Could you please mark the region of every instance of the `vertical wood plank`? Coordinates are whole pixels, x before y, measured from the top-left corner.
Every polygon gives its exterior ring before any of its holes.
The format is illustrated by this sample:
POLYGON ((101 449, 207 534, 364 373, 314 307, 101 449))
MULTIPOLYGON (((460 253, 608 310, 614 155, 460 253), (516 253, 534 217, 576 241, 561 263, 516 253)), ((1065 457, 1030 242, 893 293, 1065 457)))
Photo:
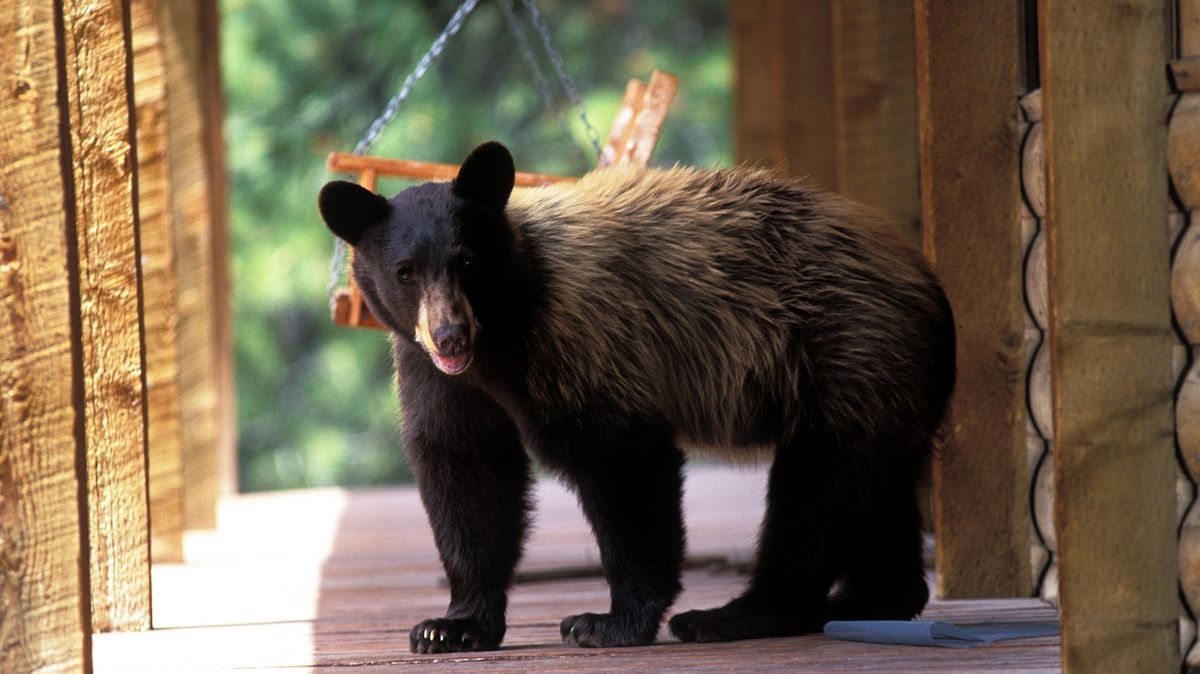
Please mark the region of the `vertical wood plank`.
POLYGON ((71 162, 79 265, 80 315, 88 475, 93 629, 99 631, 146 629, 150 623, 149 532, 146 483, 145 397, 141 323, 140 264, 136 211, 136 173, 132 121, 128 21, 122 5, 102 0, 68 0, 63 3, 65 80, 73 154, 71 162))
POLYGON ((72 277, 73 236, 69 236, 71 188, 63 173, 71 154, 69 139, 58 136, 65 95, 61 90, 60 27, 55 5, 48 2, 0 2, 0 61, 8 77, 0 96, 0 202, 0 551, 0 670, 7 672, 75 672, 90 668, 90 609, 87 583, 86 510, 81 369, 72 342, 77 329, 70 319, 79 302, 72 277))
POLYGON ((916 236, 921 207, 918 176, 913 3, 905 1, 839 0, 832 3, 832 48, 836 153, 836 188, 841 193, 880 209, 916 236))
POLYGON ((734 0, 731 11, 735 64, 735 149, 738 160, 758 164, 794 176, 803 176, 814 184, 834 189, 837 179, 834 131, 831 0, 734 0))
POLYGON ((215 526, 219 481, 219 409, 215 346, 217 342, 214 291, 212 207, 206 158, 205 111, 201 97, 200 50, 196 0, 163 0, 161 24, 171 100, 168 112, 169 156, 173 226, 176 245, 180 400, 184 470, 184 507, 186 528, 210 528, 215 526))
POLYGON ((1158 0, 1100 3, 1083 0, 1041 0, 1038 9, 1047 181, 1047 227, 1056 489, 1055 518, 1057 526, 1064 671, 1169 671, 1178 667, 1174 478, 1171 405, 1172 389, 1168 260, 1165 124, 1168 93, 1164 66, 1168 58, 1164 3, 1158 0))
POLYGON ((738 160, 759 164, 842 193, 879 209, 913 232, 919 212, 914 101, 912 11, 908 2, 878 2, 871 0, 737 0, 732 11, 736 79, 735 142, 738 160))
POLYGON ((160 562, 183 562, 182 540, 184 531, 182 453, 180 421, 176 313, 177 300, 175 259, 171 213, 171 194, 167 158, 167 97, 165 56, 159 28, 160 4, 159 0, 132 0, 130 6, 134 69, 134 91, 137 122, 137 158, 139 193, 139 214, 142 248, 146 358, 148 468, 152 560, 160 562))
POLYGON ((228 178, 223 128, 224 102, 220 68, 220 14, 217 0, 193 0, 199 4, 197 25, 199 52, 200 93, 204 110, 204 137, 211 219, 211 249, 213 276, 214 353, 215 386, 217 399, 216 418, 217 431, 218 491, 224 494, 237 492, 237 414, 235 390, 233 329, 232 322, 232 288, 229 269, 228 178))
POLYGON ((934 483, 938 593, 947 598, 1023 596, 1031 592, 1029 494, 1026 438, 1024 320, 1019 160, 1020 146, 1018 97, 1021 92, 1021 27, 1018 4, 1001 0, 953 3, 915 1, 917 90, 924 248, 941 279, 955 313, 958 333, 958 372, 948 446, 934 458, 934 483))

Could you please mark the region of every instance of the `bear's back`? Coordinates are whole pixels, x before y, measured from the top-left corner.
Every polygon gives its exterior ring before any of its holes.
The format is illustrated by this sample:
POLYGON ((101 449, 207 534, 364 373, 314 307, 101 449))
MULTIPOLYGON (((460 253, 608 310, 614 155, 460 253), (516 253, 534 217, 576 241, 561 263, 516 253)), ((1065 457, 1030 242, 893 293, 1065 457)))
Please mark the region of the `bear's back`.
POLYGON ((919 257, 877 217, 839 198, 783 182, 763 172, 741 169, 710 171, 676 168, 664 170, 605 169, 588 175, 575 184, 514 190, 507 211, 525 253, 535 262, 543 285, 528 341, 530 356, 529 387, 534 400, 581 409, 614 406, 640 414, 661 414, 688 442, 707 445, 747 444, 763 440, 751 437, 764 417, 792 419, 802 387, 812 384, 814 360, 837 361, 838 334, 871 323, 881 327, 881 344, 857 343, 856 350, 894 353, 921 335, 897 336, 914 305, 923 303, 932 280, 919 257))

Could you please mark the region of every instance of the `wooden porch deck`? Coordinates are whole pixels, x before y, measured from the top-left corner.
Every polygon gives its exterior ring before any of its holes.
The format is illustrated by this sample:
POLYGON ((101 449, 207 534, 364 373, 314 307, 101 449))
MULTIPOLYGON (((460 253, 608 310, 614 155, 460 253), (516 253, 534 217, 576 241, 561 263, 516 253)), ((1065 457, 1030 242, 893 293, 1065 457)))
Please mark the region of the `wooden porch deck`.
MULTIPOLYGON (((437 666, 440 671, 765 671, 1059 672, 1059 638, 1024 639, 964 650, 870 645, 835 641, 819 635, 712 645, 680 644, 663 628, 658 646, 630 649, 584 649, 562 646, 557 633, 558 620, 566 614, 607 609, 607 589, 601 577, 554 578, 565 570, 595 568, 599 555, 572 496, 545 480, 538 487, 539 510, 518 583, 511 594, 508 633, 502 651, 461 655, 415 655, 408 653, 407 629, 421 618, 440 615, 449 597, 418 495, 410 488, 363 491, 324 489, 231 497, 222 502, 217 531, 190 535, 186 542, 187 564, 153 567, 154 631, 95 635, 94 666, 97 673, 261 671, 380 672, 437 666)), ((714 606, 736 594, 745 580, 728 566, 751 558, 766 476, 761 470, 702 467, 689 471, 686 502, 690 558, 711 563, 687 570, 676 610, 714 606)), ((1056 620, 1056 610, 1037 599, 931 602, 925 617, 957 622, 1056 620)))

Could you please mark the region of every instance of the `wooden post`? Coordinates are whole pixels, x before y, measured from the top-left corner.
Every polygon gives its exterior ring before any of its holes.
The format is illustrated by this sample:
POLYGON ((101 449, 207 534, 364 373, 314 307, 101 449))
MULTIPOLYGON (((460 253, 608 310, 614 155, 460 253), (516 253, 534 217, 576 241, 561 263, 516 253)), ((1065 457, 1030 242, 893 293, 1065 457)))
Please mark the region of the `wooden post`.
POLYGON ((71 157, 70 139, 59 136, 66 93, 60 90, 63 67, 59 56, 60 20, 54 4, 2 2, 0 8, 0 55, 8 78, 0 99, 0 162, 6 167, 0 180, 0 550, 0 670, 7 672, 71 672, 90 668, 90 591, 88 587, 86 460, 84 454, 82 355, 77 347, 79 298, 75 262, 73 186, 64 180, 71 157))
POLYGON ((213 298, 213 355, 215 372, 218 476, 217 485, 219 493, 236 493, 238 488, 237 437, 237 418, 232 317, 232 287, 229 270, 228 184, 223 127, 224 101, 220 70, 219 46, 220 42, 219 10, 217 0, 194 0, 198 5, 197 33, 199 46, 199 90, 204 110, 204 139, 211 221, 211 243, 213 298))
POLYGON ((1164 672, 1178 668, 1176 530, 1172 433, 1171 325, 1169 308, 1166 167, 1167 48, 1164 4, 1158 0, 1100 3, 1083 0, 1043 0, 1037 4, 1045 134, 1051 367, 1053 396, 1057 532, 1064 671, 1164 672))
POLYGON ((905 2, 870 2, 866 0, 735 0, 731 14, 736 72, 735 140, 737 159, 763 165, 842 193, 880 209, 908 229, 914 231, 920 208, 917 172, 913 62, 912 6, 905 2))
POLYGON ((1029 494, 1026 440, 1024 324, 1021 223, 1019 97, 1021 90, 1021 29, 1019 5, 1002 0, 946 3, 916 0, 917 84, 924 247, 945 287, 956 316, 958 343, 958 373, 948 446, 934 458, 934 482, 938 593, 947 598, 1026 596, 1031 592, 1029 494))
POLYGON ((121 5, 101 0, 69 0, 62 3, 65 86, 72 153, 69 180, 73 181, 78 260, 85 430, 87 453, 91 557, 93 629, 100 631, 149 628, 150 621, 149 537, 146 482, 146 422, 138 228, 136 209, 136 179, 128 18, 121 5))
POLYGON ((130 7, 132 28, 138 159, 139 215, 142 244, 145 337, 146 341, 149 491, 152 559, 161 562, 183 561, 183 484, 176 317, 177 309, 176 271, 172 228, 170 179, 168 161, 166 65, 159 24, 161 6, 159 0, 133 0, 130 7))
POLYGON ((201 93, 201 49, 197 0, 163 0, 161 24, 166 57, 170 104, 168 108, 169 161, 173 226, 176 250, 178 303, 179 401, 182 424, 184 507, 186 528, 210 528, 215 526, 220 477, 218 445, 220 436, 216 346, 216 306, 213 261, 213 220, 206 152, 205 111, 201 93))

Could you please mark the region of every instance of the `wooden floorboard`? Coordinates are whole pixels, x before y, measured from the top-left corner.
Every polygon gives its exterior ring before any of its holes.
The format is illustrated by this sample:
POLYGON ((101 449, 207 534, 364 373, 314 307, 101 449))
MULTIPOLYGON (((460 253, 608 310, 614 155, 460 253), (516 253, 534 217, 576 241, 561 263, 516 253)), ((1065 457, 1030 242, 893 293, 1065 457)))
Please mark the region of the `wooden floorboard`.
MULTIPOLYGON (((420 500, 410 487, 356 492, 326 489, 231 497, 223 501, 216 532, 189 535, 185 542, 186 564, 158 564, 153 569, 154 631, 97 635, 94 642, 95 672, 357 672, 415 671, 436 665, 439 671, 637 672, 652 671, 725 671, 1058 672, 1058 638, 1025 639, 965 650, 855 644, 814 636, 712 645, 680 644, 663 628, 657 646, 632 649, 583 649, 562 646, 556 626, 564 614, 607 610, 607 587, 595 576, 518 583, 511 594, 508 633, 501 651, 463 656, 409 654, 407 644, 408 627, 421 619, 441 614, 449 598, 420 500)), ((765 486, 763 470, 700 467, 689 472, 686 499, 690 557, 705 564, 684 573, 685 590, 674 607, 678 611, 720 605, 738 592, 746 579, 734 569, 751 558, 765 486)), ((597 569, 598 552, 572 496, 550 481, 538 485, 539 511, 520 571, 536 579, 567 569, 597 569)), ((963 624, 996 621, 1054 621, 1055 610, 1037 599, 931 602, 925 617, 963 624)))

